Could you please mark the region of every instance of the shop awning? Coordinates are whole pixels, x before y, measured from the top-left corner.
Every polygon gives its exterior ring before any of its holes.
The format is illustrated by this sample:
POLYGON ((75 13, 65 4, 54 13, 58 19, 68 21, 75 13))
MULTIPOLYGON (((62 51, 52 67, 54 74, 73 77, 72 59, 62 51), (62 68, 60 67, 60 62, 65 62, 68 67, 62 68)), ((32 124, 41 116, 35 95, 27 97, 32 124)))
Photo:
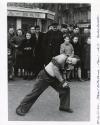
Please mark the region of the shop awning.
POLYGON ((35 9, 28 8, 18 7, 8 7, 7 10, 7 16, 14 17, 21 17, 34 18, 47 19, 45 18, 49 19, 54 20, 55 13, 51 11, 37 8, 35 9))

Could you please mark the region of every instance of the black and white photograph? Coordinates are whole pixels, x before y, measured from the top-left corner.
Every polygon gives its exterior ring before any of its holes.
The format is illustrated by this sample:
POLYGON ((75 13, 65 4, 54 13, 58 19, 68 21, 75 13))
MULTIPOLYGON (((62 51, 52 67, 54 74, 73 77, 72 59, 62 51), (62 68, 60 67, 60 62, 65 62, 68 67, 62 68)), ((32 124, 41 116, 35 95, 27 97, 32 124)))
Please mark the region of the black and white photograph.
POLYGON ((6 0, 4 1, 0 1, 0 65, 0 115, 1 117, 0 121, 0 125, 48 125, 61 125, 59 124, 68 125, 100 125, 100 4, 99 0, 96 1, 92 0, 54 0, 56 1, 50 0, 6 0))
POLYGON ((7 27, 8 61, 8 120, 11 121, 90 121, 90 90, 91 72, 90 65, 91 61, 90 57, 91 47, 91 4, 79 3, 75 4, 65 3, 29 3, 7 2, 7 27))

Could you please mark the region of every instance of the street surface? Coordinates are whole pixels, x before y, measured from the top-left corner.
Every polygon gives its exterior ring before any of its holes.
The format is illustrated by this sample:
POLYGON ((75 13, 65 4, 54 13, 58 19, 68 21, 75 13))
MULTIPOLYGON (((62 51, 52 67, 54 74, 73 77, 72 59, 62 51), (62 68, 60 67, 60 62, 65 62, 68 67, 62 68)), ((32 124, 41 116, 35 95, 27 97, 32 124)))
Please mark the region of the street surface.
POLYGON ((8 86, 8 120, 11 121, 89 121, 90 119, 90 81, 80 82, 77 81, 73 82, 70 83, 71 89, 71 108, 72 108, 74 112, 72 113, 70 113, 59 111, 59 96, 58 94, 53 88, 49 87, 44 92, 39 98, 36 102, 32 107, 28 113, 24 116, 18 116, 15 111, 20 102, 25 96, 27 94, 31 91, 35 80, 33 80, 29 81, 20 79, 16 79, 15 81, 9 81, 8 86))

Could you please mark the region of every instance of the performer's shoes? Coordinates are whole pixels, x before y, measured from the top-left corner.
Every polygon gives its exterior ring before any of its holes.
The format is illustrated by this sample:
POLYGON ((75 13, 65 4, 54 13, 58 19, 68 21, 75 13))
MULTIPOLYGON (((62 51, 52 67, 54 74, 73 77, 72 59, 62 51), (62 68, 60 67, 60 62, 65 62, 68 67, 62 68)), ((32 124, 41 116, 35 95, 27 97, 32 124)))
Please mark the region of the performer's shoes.
POLYGON ((73 113, 73 110, 69 108, 70 109, 59 108, 60 111, 64 111, 69 113, 73 113))
POLYGON ((24 110, 22 106, 20 105, 19 105, 16 110, 16 114, 22 116, 24 116, 28 111, 29 110, 24 110))

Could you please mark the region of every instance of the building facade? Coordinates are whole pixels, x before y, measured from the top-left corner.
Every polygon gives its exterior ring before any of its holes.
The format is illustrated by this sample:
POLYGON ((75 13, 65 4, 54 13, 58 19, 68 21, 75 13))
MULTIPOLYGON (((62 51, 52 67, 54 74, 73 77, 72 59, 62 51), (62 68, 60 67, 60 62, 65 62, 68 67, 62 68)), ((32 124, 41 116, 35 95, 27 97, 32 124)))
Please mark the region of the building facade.
POLYGON ((77 24, 80 28, 87 27, 90 25, 91 21, 91 5, 89 4, 79 4, 59 3, 8 3, 7 10, 8 28, 12 26, 16 29, 21 28, 25 31, 26 31, 30 28, 29 27, 36 25, 40 25, 42 31, 44 32, 48 31, 47 30, 48 25, 52 23, 54 20, 59 23, 60 26, 62 23, 71 24, 77 24))
POLYGON ((35 8, 34 9, 32 8, 19 7, 13 6, 8 6, 7 9, 7 16, 8 26, 8 30, 10 27, 14 27, 15 31, 17 29, 23 29, 24 32, 28 31, 31 26, 39 25, 41 29, 41 31, 45 32, 47 30, 47 26, 53 22, 54 20, 55 13, 51 11, 43 9, 35 8))

